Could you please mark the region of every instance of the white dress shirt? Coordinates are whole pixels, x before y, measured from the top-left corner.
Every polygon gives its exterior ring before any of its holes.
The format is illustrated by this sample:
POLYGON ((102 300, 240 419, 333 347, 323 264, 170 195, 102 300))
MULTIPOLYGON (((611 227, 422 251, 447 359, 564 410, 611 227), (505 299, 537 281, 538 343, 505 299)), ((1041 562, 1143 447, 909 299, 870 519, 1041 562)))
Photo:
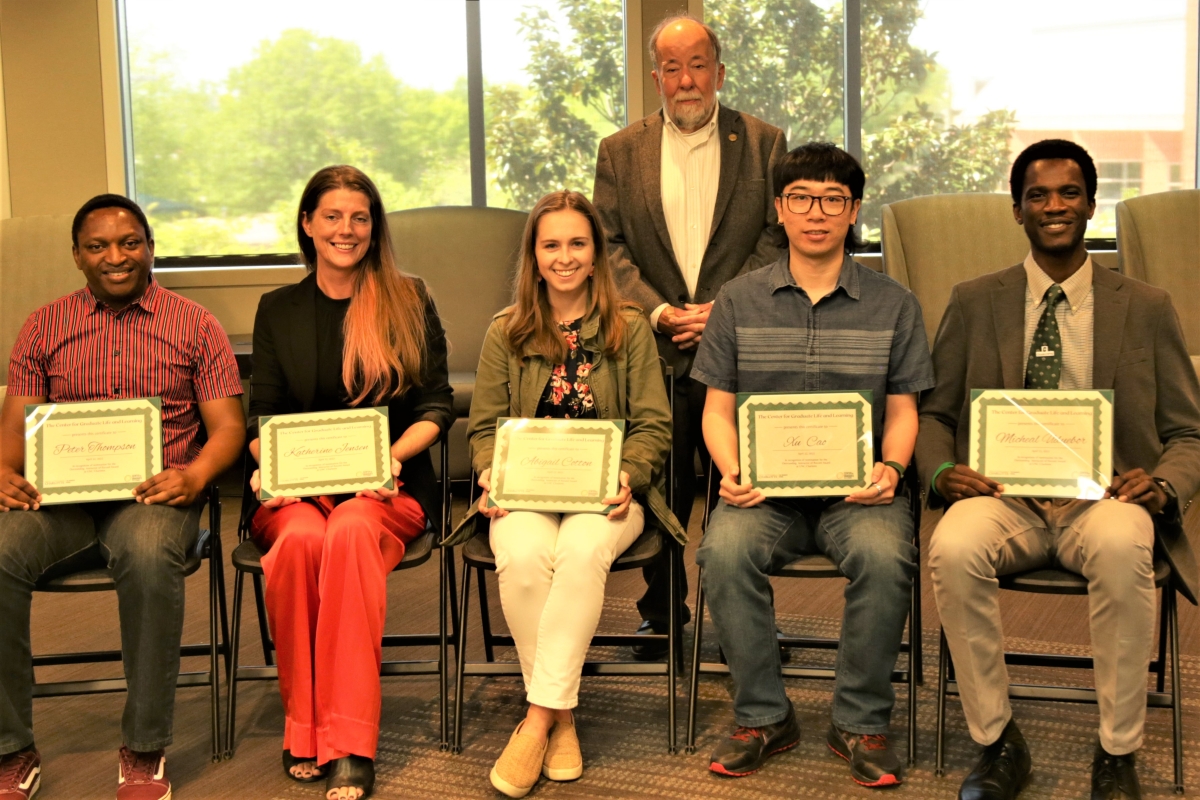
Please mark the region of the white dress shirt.
MULTIPOLYGON (((695 133, 682 133, 665 112, 661 148, 661 201, 674 255, 687 287, 690 298, 694 298, 702 260, 709 241, 720 175, 720 142, 717 134, 718 110, 714 110, 709 122, 695 133)), ((651 325, 656 331, 659 316, 670 303, 664 303, 653 311, 650 318, 651 325)))
MULTIPOLYGON (((1060 285, 1065 295, 1065 302, 1060 302, 1055 309, 1062 347, 1059 390, 1084 390, 1093 388, 1093 340, 1094 318, 1093 263, 1090 254, 1083 265, 1069 278, 1060 285)), ((1053 284, 1052 279, 1036 264, 1031 253, 1024 262, 1027 279, 1025 306, 1024 359, 1027 368, 1030 347, 1039 321, 1045 309, 1045 294, 1053 284)))

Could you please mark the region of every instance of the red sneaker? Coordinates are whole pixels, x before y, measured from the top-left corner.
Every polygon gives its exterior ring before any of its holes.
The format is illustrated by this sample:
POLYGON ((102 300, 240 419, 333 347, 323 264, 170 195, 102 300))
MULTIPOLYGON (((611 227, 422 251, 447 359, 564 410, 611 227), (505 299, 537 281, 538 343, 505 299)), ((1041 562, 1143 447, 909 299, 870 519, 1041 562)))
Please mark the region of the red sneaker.
POLYGON ((164 751, 160 750, 152 753, 136 753, 123 746, 119 752, 119 780, 117 792, 117 800, 171 800, 172 794, 171 785, 166 773, 166 761, 164 751))
POLYGON ((30 749, 0 756, 0 800, 28 800, 34 796, 40 787, 40 775, 41 771, 40 756, 36 749, 30 749))

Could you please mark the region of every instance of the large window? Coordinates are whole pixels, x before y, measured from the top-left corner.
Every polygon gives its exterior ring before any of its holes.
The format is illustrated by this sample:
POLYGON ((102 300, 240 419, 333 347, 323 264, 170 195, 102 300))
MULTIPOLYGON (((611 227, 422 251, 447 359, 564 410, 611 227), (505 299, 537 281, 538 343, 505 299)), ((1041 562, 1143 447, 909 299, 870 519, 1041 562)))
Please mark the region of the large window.
MULTIPOLYGON (((120 0, 125 13, 134 190, 155 221, 159 255, 295 252, 293 211, 302 185, 314 170, 331 163, 356 163, 377 180, 389 209, 471 202, 526 210, 545 192, 565 186, 590 193, 597 143, 642 111, 625 109, 625 46, 644 48, 640 32, 625 31, 625 7, 643 0, 362 0, 338 14, 317 0, 276 3, 210 0, 202 4, 120 0)), ((1130 195, 1193 187, 1196 173, 1196 32, 1187 30, 1198 0, 1007 0, 704 0, 705 16, 722 37, 727 74, 721 101, 782 127, 791 146, 817 138, 843 144, 846 120, 855 121, 869 183, 862 221, 866 238, 878 240, 881 205, 919 195, 966 191, 1005 192, 1012 157, 1033 140, 1059 136, 1083 143, 1101 166, 1101 187, 1090 236, 1115 236, 1114 203, 1130 195), (845 64, 861 70, 858 93, 845 97, 845 64), (861 22, 847 47, 843 20, 848 8, 861 22)))
POLYGON ((351 13, 331 13, 330 3, 294 0, 284 3, 208 0, 201 4, 165 3, 160 0, 124 0, 131 97, 135 192, 153 220, 159 256, 296 252, 295 211, 301 188, 314 171, 329 164, 351 163, 365 170, 379 186, 389 209, 470 202, 466 74, 466 17, 462 3, 358 0, 351 13))

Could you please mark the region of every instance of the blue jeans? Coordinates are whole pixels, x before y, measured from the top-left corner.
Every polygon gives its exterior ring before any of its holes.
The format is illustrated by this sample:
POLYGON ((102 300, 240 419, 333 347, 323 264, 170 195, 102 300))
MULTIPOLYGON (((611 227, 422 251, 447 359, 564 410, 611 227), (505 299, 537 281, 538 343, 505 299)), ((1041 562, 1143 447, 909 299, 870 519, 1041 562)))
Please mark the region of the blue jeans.
POLYGON ((742 510, 719 501, 697 554, 714 628, 733 677, 735 721, 739 726, 760 727, 783 721, 790 707, 784 688, 769 575, 802 555, 824 553, 847 578, 841 640, 837 655, 832 720, 841 730, 863 734, 886 733, 895 699, 891 679, 909 609, 913 576, 918 568, 909 501, 902 496, 890 505, 867 506, 817 499, 766 500, 758 506, 742 510))
POLYGON ((132 750, 146 752, 166 747, 171 741, 175 692, 180 666, 180 647, 184 608, 184 566, 197 540, 203 499, 190 506, 144 505, 131 501, 42 506, 40 510, 0 512, 0 655, 0 754, 15 751, 33 743, 32 670, 30 636, 31 593, 40 576, 108 566, 116 583, 124 670, 129 687, 122 723, 124 743, 132 750))

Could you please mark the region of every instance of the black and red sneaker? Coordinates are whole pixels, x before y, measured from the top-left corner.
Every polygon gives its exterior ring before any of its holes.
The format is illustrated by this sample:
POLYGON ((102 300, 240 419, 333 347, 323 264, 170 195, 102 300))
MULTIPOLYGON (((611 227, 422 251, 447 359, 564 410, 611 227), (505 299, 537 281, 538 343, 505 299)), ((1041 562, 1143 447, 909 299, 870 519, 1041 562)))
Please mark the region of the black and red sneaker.
POLYGON ((0 800, 28 800, 36 794, 40 786, 41 765, 39 752, 32 746, 26 749, 0 756, 0 800))
POLYGON ((868 787, 882 787, 899 785, 903 780, 901 764, 891 747, 886 734, 856 734, 843 731, 831 724, 827 737, 827 744, 834 753, 849 762, 852 779, 858 784, 868 787))
POLYGON ((786 718, 780 722, 762 727, 751 727, 739 726, 730 737, 715 748, 710 757, 710 771, 721 775, 733 777, 742 777, 753 773, 760 769, 768 757, 795 747, 799 742, 801 730, 791 703, 786 718))

